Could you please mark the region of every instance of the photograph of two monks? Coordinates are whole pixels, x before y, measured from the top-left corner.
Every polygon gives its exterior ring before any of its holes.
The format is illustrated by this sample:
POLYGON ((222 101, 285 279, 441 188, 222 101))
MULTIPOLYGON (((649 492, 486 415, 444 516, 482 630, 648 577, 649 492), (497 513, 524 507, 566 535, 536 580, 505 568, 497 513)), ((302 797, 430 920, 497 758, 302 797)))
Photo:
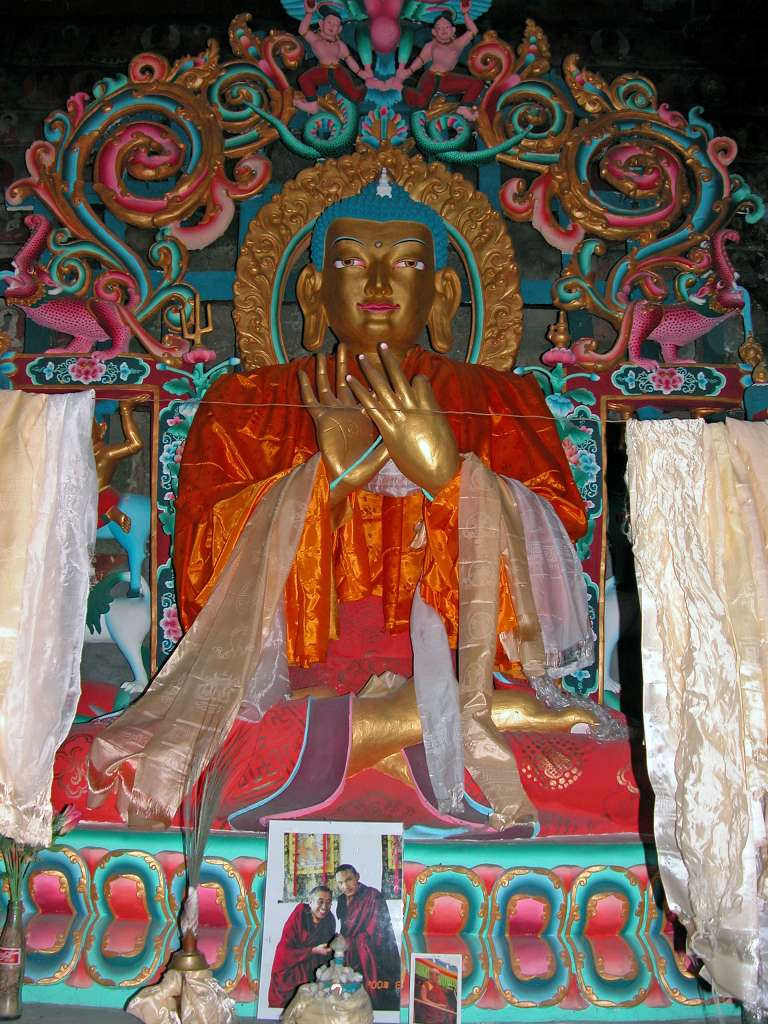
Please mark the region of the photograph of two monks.
POLYGON ((401 984, 402 890, 402 825, 395 823, 299 821, 274 821, 270 823, 259 1000, 259 1018, 278 1019, 302 987, 322 981, 323 969, 335 963, 344 963, 349 970, 348 989, 364 988, 371 1000, 376 1023, 399 1020, 401 984), (353 975, 363 976, 358 982, 353 975))

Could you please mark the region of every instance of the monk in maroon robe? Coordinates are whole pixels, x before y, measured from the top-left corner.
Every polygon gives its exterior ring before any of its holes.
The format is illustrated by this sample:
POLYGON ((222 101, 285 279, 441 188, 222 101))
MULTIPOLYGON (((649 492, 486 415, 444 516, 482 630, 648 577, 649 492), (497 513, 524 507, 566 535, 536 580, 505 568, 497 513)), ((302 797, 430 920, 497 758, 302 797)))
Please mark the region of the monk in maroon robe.
POLYGON ((414 1018, 415 1024, 449 1024, 456 1019, 456 1011, 451 1005, 451 1001, 448 994, 439 983, 439 973, 436 969, 432 969, 429 976, 429 980, 421 984, 419 990, 419 998, 415 1001, 414 1012, 414 1018))
POLYGON ((400 1006, 400 952, 394 933, 386 900, 379 891, 360 882, 357 870, 350 864, 341 864, 336 871, 336 881, 340 894, 337 901, 337 912, 341 934, 347 941, 346 964, 362 974, 374 1010, 398 1010, 400 1006))
POLYGON ((317 886, 309 893, 308 902, 299 903, 286 921, 274 958, 269 989, 269 1005, 275 1007, 286 1007, 299 986, 315 980, 315 970, 328 962, 332 952, 328 944, 335 934, 336 922, 331 910, 332 892, 327 886, 317 886))

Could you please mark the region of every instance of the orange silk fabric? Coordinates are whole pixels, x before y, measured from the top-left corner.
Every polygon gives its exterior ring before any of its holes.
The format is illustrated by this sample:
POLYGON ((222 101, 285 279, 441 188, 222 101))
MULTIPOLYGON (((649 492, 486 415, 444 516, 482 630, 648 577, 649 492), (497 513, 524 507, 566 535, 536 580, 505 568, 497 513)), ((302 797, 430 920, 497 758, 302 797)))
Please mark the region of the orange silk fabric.
MULTIPOLYGON (((386 627, 393 632, 407 631, 414 589, 421 578, 423 598, 443 617, 452 645, 456 644, 458 611, 458 476, 429 502, 420 493, 398 498, 357 491, 349 500, 349 515, 335 534, 330 529, 327 476, 320 470, 299 547, 286 588, 286 615, 289 663, 306 667, 325 658, 329 637, 336 636, 336 601, 353 601, 373 594, 382 597, 386 627), (411 546, 423 521, 426 543, 420 547, 411 546)), ((185 446, 177 505, 174 560, 181 621, 187 629, 207 598, 250 513, 270 485, 317 451, 314 427, 299 395, 297 372, 301 367, 314 379, 313 357, 304 357, 286 365, 272 366, 248 375, 227 375, 215 383, 198 410, 185 446)), ((403 363, 409 380, 418 373, 428 377, 453 430, 461 453, 472 452, 497 473, 518 479, 551 502, 573 540, 584 533, 586 514, 562 449, 556 427, 533 375, 520 376, 456 362, 421 349, 412 349, 403 363)), ((515 630, 514 609, 505 580, 501 579, 499 631, 515 630)))

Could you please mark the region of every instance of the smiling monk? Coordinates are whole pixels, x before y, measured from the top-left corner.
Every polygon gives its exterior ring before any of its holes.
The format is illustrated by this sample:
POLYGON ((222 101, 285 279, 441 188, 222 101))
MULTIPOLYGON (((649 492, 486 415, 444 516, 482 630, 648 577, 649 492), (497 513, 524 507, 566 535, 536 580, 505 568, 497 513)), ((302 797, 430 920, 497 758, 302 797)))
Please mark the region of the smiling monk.
POLYGON ((314 981, 317 969, 329 961, 332 954, 329 944, 335 935, 336 921, 331 911, 332 895, 330 888, 319 884, 311 890, 306 900, 298 903, 286 921, 275 953, 269 985, 269 1006, 285 1008, 300 985, 314 981))

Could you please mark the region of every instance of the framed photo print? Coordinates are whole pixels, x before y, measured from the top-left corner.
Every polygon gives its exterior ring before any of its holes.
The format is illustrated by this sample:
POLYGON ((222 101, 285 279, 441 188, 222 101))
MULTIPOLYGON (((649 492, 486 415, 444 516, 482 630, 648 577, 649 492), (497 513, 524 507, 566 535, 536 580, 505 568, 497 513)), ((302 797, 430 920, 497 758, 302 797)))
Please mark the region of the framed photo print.
POLYGON ((340 934, 346 941, 345 963, 363 976, 363 984, 372 1001, 375 1022, 399 1022, 401 990, 401 949, 403 914, 402 889, 402 823, 302 821, 271 821, 269 827, 266 886, 258 1011, 260 1019, 278 1019, 301 985, 315 980, 315 971, 332 960, 331 941, 340 934))
POLYGON ((415 954, 411 955, 410 974, 409 1024, 460 1024, 462 996, 461 986, 463 973, 462 958, 460 954, 415 954))

